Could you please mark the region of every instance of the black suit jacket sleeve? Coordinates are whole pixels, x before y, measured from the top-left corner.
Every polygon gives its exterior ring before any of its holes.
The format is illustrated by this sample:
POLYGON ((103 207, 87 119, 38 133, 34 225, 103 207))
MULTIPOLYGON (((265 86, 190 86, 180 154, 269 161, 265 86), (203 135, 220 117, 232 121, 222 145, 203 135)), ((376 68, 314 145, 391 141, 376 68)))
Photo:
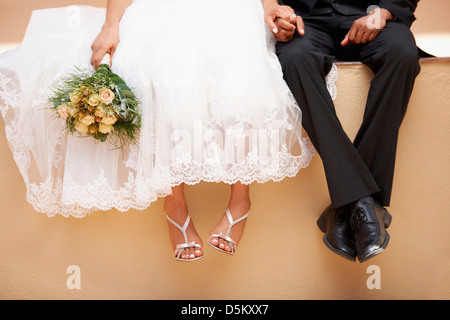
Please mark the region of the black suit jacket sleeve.
POLYGON ((404 23, 405 23, 409 28, 415 19, 414 12, 418 4, 419 0, 380 0, 378 6, 385 9, 389 10, 397 19, 404 23))

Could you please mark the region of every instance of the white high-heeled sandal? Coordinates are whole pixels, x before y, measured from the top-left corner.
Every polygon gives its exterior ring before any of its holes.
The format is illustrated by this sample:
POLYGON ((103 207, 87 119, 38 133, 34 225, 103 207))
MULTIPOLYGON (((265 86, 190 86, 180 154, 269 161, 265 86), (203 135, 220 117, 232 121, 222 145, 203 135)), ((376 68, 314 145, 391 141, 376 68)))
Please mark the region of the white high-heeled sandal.
POLYGON ((180 230, 183 234, 185 241, 185 243, 177 245, 175 251, 175 259, 179 261, 187 261, 185 262, 195 261, 200 259, 204 257, 203 253, 201 256, 187 259, 181 258, 181 255, 184 250, 190 248, 199 248, 203 250, 201 246, 200 245, 195 243, 195 241, 188 242, 186 231, 190 221, 190 216, 188 215, 184 224, 182 228, 177 222, 176 222, 172 219, 166 214, 167 219, 180 230))
POLYGON ((210 236, 208 240, 208 244, 212 247, 220 251, 228 254, 233 255, 235 254, 237 244, 236 243, 233 239, 229 237, 232 227, 241 221, 247 218, 248 215, 250 211, 248 212, 244 215, 236 220, 233 220, 232 216, 228 208, 227 207, 226 211, 226 215, 228 219, 229 223, 229 226, 226 234, 221 233, 219 234, 214 234, 210 236), (222 239, 224 240, 230 245, 231 251, 227 251, 216 246, 210 243, 210 240, 215 237, 219 238, 217 239, 222 239))

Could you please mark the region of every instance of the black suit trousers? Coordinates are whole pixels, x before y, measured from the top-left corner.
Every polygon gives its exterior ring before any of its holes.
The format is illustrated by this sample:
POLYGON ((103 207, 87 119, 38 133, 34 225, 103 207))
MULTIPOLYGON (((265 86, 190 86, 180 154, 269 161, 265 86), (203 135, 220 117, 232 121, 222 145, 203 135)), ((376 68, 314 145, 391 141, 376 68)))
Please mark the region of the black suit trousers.
POLYGON ((390 202, 399 129, 407 108, 415 79, 420 70, 418 51, 414 38, 408 26, 399 21, 390 21, 373 41, 365 44, 342 46, 340 44, 357 16, 344 16, 336 14, 327 16, 314 16, 304 18, 305 26, 305 35, 301 36, 296 34, 290 42, 277 42, 277 52, 285 78, 302 111, 303 125, 323 162, 332 204, 336 208, 350 203, 371 194, 384 206, 389 206, 390 202), (360 61, 372 69, 374 76, 371 82, 362 123, 354 142, 350 140, 344 131, 337 116, 333 102, 326 86, 325 77, 335 60, 360 61))

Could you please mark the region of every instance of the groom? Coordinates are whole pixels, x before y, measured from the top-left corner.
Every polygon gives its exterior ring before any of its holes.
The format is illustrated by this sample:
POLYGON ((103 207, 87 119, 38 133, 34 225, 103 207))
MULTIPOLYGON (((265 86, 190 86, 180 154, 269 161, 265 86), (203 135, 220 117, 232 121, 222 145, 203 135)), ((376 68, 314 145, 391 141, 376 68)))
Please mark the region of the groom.
POLYGON ((388 246, 389 236, 386 230, 390 224, 392 218, 385 208, 390 202, 399 127, 405 114, 416 76, 420 71, 418 51, 410 27, 415 18, 413 13, 419 0, 263 0, 266 22, 272 30, 277 41, 276 51, 283 69, 284 76, 302 111, 303 125, 323 162, 332 204, 323 212, 318 221, 319 228, 325 233, 324 242, 330 250, 350 260, 363 262, 382 252, 388 246), (350 141, 337 118, 334 105, 326 86, 325 76, 330 70, 335 59, 339 60, 360 61, 372 69, 374 73, 367 100, 362 124, 354 141, 350 141))

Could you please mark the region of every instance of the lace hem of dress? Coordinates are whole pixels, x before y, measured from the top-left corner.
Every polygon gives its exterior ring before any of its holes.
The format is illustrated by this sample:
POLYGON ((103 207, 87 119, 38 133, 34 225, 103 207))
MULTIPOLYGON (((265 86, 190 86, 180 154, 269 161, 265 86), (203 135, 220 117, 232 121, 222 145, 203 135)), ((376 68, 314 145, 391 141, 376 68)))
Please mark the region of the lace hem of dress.
POLYGON ((47 214, 50 218, 57 214, 67 217, 81 218, 96 211, 106 211, 114 209, 124 212, 131 209, 144 210, 148 208, 150 204, 160 198, 171 194, 171 187, 184 183, 190 185, 198 184, 202 181, 231 184, 238 182, 249 184, 253 182, 264 183, 270 181, 280 181, 287 177, 294 177, 301 168, 307 167, 314 154, 314 150, 307 139, 303 139, 304 148, 301 156, 294 156, 284 148, 270 164, 260 162, 250 156, 240 165, 235 164, 227 171, 214 166, 201 165, 194 163, 180 163, 171 168, 160 169, 159 175, 163 181, 144 181, 134 173, 129 172, 128 181, 119 189, 114 191, 102 170, 97 178, 87 186, 81 186, 76 184, 70 175, 64 176, 64 183, 59 177, 53 182, 51 178, 39 184, 30 183, 27 187, 27 200, 36 211, 47 214))

